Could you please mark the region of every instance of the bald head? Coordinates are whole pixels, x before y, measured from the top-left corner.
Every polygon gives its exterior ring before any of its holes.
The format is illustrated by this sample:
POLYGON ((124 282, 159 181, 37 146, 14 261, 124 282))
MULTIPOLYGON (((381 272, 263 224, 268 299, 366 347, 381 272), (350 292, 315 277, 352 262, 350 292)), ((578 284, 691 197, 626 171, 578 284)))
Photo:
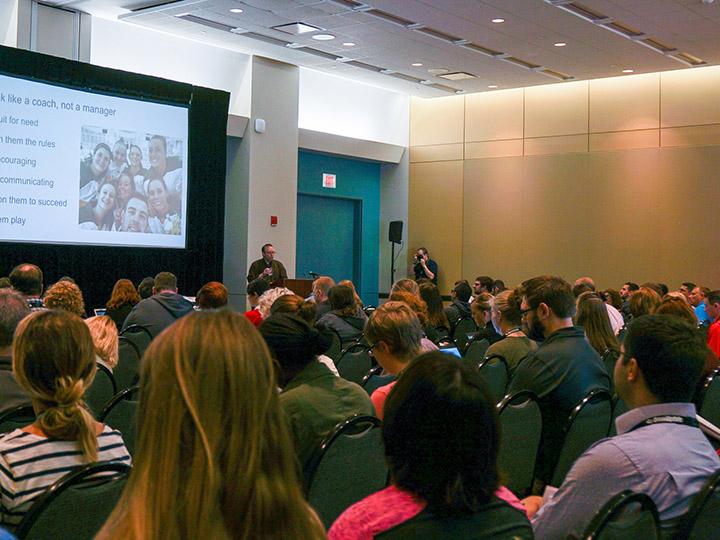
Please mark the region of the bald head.
POLYGON ((43 274, 40 268, 34 264, 24 263, 15 267, 10 274, 9 279, 14 290, 27 297, 39 297, 43 289, 43 274))

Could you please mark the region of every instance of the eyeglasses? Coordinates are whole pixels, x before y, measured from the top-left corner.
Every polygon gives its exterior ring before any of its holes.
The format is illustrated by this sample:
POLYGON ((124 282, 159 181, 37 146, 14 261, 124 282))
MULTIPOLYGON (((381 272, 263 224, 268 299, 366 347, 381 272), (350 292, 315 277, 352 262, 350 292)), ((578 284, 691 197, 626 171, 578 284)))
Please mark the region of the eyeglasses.
POLYGON ((528 313, 535 310, 537 308, 528 308, 524 310, 521 310, 520 312, 520 316, 521 320, 524 319, 527 314, 528 313))

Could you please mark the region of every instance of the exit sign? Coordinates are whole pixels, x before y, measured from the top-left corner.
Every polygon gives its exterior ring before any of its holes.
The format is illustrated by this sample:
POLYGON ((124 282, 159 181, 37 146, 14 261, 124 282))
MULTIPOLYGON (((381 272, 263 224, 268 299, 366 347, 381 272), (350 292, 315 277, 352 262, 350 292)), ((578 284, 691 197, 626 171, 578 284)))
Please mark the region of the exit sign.
POLYGON ((335 174, 323 173, 322 178, 322 186, 325 188, 335 189, 336 187, 336 176, 335 174))

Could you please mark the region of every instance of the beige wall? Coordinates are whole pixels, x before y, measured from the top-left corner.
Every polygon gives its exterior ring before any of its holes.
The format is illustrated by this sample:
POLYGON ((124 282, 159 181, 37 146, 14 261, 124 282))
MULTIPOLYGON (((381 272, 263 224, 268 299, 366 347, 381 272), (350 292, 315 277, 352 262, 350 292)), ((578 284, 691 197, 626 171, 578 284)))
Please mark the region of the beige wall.
POLYGON ((431 100, 412 99, 411 108, 408 259, 419 245, 426 245, 440 265, 440 288, 446 295, 455 280, 485 274, 504 279, 509 285, 541 273, 557 273, 569 279, 591 274, 601 287, 619 287, 624 281, 664 281, 673 289, 686 279, 719 288, 718 259, 713 252, 720 235, 720 66, 499 91, 431 100))

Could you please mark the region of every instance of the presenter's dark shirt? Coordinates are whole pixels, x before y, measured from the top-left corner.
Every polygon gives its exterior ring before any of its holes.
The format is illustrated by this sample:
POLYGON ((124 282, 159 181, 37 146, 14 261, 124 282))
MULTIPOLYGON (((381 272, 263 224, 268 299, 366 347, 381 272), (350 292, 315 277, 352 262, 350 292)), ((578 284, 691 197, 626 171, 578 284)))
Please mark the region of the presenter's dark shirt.
MULTIPOLYGON (((436 262, 431 259, 427 259, 426 264, 427 268, 435 275, 431 281, 436 285, 438 281, 438 266, 436 262)), ((422 266, 418 263, 414 265, 415 280, 428 279, 422 266)))
POLYGON ((248 284, 261 276, 262 272, 267 268, 272 268, 272 273, 268 276, 263 277, 263 279, 271 283, 287 279, 287 273, 283 264, 276 260, 271 261, 271 263, 267 263, 264 258, 262 258, 253 262, 250 267, 247 278, 248 284))

